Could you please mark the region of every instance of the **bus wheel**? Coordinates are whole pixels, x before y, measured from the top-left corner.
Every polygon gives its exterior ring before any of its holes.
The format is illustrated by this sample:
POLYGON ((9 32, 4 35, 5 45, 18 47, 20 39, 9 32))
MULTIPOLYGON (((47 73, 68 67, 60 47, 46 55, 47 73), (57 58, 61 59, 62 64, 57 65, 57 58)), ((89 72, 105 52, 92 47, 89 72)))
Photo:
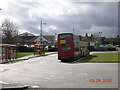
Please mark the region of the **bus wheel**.
POLYGON ((65 62, 65 60, 61 60, 61 62, 65 62))

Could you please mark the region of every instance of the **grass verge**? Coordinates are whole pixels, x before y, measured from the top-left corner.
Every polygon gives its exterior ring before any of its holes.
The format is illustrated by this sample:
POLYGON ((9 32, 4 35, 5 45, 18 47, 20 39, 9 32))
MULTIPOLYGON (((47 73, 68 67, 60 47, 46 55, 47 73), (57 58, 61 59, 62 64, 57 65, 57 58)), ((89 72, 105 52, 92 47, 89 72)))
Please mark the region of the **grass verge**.
POLYGON ((82 59, 79 60, 81 61, 120 61, 120 59, 118 57, 118 53, 95 53, 91 55, 82 59))
POLYGON ((35 53, 33 52, 19 52, 21 53, 17 53, 17 58, 20 58, 25 56, 32 55, 35 53))

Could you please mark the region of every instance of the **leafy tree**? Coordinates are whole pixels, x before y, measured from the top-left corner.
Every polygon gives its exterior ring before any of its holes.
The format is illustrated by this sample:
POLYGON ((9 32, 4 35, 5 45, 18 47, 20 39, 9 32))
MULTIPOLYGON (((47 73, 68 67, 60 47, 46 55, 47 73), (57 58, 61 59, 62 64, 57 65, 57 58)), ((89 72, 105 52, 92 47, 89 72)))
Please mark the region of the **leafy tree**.
POLYGON ((5 18, 4 22, 3 22, 1 27, 2 31, 2 43, 8 44, 12 44, 16 42, 17 41, 13 38, 16 37, 18 34, 18 29, 10 20, 6 19, 5 18))
POLYGON ((86 32, 85 37, 88 37, 88 34, 86 32))
POLYGON ((93 37, 93 34, 91 34, 91 37, 93 37))
POLYGON ((119 35, 117 35, 117 38, 119 38, 119 35))

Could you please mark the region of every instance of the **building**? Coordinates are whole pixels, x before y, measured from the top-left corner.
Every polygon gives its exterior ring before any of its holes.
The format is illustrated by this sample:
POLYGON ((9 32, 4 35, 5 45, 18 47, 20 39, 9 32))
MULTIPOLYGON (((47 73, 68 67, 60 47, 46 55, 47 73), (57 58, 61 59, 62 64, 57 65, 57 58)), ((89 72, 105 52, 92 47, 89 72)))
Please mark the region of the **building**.
MULTIPOLYGON (((26 33, 21 34, 14 38, 17 38, 17 40, 16 44, 18 45, 22 45, 30 47, 34 46, 34 44, 39 44, 40 42, 40 37, 38 36, 36 36, 32 34, 26 32, 26 33)), ((53 35, 44 35, 46 36, 42 36, 42 43, 46 45, 54 45, 55 40, 55 36, 53 35)))
POLYGON ((30 33, 26 32, 18 35, 21 36, 36 36, 30 33))
POLYGON ((53 35, 47 35, 43 36, 47 41, 49 45, 54 45, 55 41, 55 36, 53 35))

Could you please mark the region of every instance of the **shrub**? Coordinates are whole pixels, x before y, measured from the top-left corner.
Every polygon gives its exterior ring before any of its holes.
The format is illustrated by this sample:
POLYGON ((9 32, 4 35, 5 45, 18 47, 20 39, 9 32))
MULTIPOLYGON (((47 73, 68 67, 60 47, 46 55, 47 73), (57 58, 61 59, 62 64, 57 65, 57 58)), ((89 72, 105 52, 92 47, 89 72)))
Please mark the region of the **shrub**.
POLYGON ((108 51, 117 51, 116 48, 108 48, 108 51))
POLYGON ((107 48, 109 47, 102 47, 94 48, 94 46, 88 46, 88 50, 91 51, 116 51, 116 48, 111 47, 107 48))
POLYGON ((57 48, 50 48, 49 47, 48 52, 52 52, 57 51, 57 48))
POLYGON ((22 46, 18 46, 18 51, 21 52, 34 52, 34 48, 30 47, 22 46))
POLYGON ((90 51, 94 51, 94 49, 95 51, 94 46, 88 46, 88 50, 90 51))

